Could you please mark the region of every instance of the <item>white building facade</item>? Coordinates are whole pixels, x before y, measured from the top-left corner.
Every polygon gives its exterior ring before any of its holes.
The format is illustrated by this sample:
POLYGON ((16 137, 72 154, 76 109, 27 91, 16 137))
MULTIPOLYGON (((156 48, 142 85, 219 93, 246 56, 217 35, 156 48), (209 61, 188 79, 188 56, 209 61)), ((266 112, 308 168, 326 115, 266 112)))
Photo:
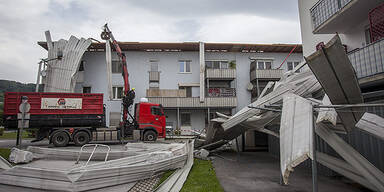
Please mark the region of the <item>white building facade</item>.
MULTIPOLYGON (((162 104, 167 116, 167 126, 175 130, 180 130, 182 134, 190 134, 191 130, 200 131, 206 127, 210 119, 215 117, 215 112, 231 115, 250 103, 270 80, 277 81, 285 71, 292 68, 303 60, 301 45, 281 44, 247 44, 191 42, 185 43, 151 43, 121 42, 120 45, 127 58, 127 64, 131 88, 135 88, 136 96, 135 103, 139 102, 140 98, 146 97, 151 102, 162 104), (292 54, 287 57, 291 50, 292 54)), ((104 93, 104 100, 107 126, 117 126, 121 118, 121 97, 124 86, 120 63, 116 54, 112 51, 112 80, 113 94, 109 98, 108 89, 105 43, 92 43, 88 50, 83 56, 79 71, 75 92, 94 93, 104 93)), ((248 145, 253 146, 255 142, 254 130, 247 134, 248 145)), ((44 47, 44 42, 39 43, 44 47)))

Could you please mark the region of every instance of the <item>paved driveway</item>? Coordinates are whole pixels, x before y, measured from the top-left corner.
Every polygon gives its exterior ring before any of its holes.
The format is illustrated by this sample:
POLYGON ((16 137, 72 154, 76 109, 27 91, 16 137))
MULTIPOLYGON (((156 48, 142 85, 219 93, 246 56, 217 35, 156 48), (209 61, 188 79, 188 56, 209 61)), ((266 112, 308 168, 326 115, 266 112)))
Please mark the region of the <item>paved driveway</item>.
MULTIPOLYGON (((289 180, 290 184, 287 186, 281 186, 279 183, 280 180, 279 161, 265 152, 246 152, 242 153, 238 156, 235 152, 224 152, 219 155, 223 157, 216 157, 213 161, 217 176, 221 184, 226 192, 262 192, 312 192, 312 180, 311 173, 309 170, 302 168, 298 168, 290 175, 289 180)), ((357 184, 352 185, 345 182, 345 180, 341 180, 334 177, 329 177, 319 176, 318 179, 319 192, 323 191, 326 192, 330 191, 343 192, 350 191, 354 192, 363 191, 365 189, 359 188, 357 184)))

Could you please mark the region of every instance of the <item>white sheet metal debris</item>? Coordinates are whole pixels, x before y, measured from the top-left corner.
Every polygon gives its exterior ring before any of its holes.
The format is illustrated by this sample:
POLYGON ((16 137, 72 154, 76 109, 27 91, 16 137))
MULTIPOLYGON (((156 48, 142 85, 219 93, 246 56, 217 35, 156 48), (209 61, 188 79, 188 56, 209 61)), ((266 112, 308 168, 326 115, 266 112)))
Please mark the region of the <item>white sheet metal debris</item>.
MULTIPOLYGON (((307 158, 311 156, 313 138, 310 133, 313 128, 312 106, 319 112, 316 123, 316 133, 338 153, 346 162, 323 154, 319 154, 319 162, 369 188, 378 191, 384 191, 384 174, 339 137, 335 132, 342 133, 355 128, 355 124, 359 121, 357 126, 366 131, 379 137, 383 138, 383 126, 384 122, 382 118, 367 114, 360 120, 362 116, 361 108, 356 108, 355 104, 362 104, 363 100, 356 76, 338 36, 335 36, 325 47, 308 57, 306 61, 313 72, 303 69, 299 74, 292 71, 285 73, 282 79, 274 84, 273 91, 264 91, 262 96, 248 106, 242 109, 231 117, 221 115, 217 118, 212 120, 207 130, 207 139, 203 144, 205 149, 210 149, 218 147, 250 129, 261 131, 268 124, 279 115, 279 110, 270 107, 283 105, 283 113, 280 125, 280 132, 272 135, 280 135, 281 163, 281 170, 286 184, 289 171, 295 166, 307 158), (284 99, 293 94, 298 96, 291 96, 295 102, 284 99), (297 99, 304 103, 302 107, 296 105, 297 99), (341 120, 341 126, 337 120, 341 120), (348 107, 352 104, 353 109, 348 107), (322 96, 323 100, 319 100, 322 96)), ((271 83, 267 90, 271 90, 271 83)), ((315 186, 316 177, 313 177, 315 186)), ((304 66, 303 62, 300 67, 304 66)))
MULTIPOLYGON (((384 173, 382 172, 374 166, 366 159, 359 153, 349 145, 346 142, 330 129, 328 125, 319 122, 316 126, 316 133, 334 149, 339 155, 355 169, 356 169, 358 173, 362 175, 377 191, 384 191, 384 173)), ((360 180, 356 180, 356 182, 360 182, 360 180)), ((365 183, 360 183, 363 184, 365 183)))
POLYGON ((80 64, 81 59, 84 53, 91 44, 91 40, 83 38, 79 39, 73 36, 72 35, 68 41, 62 39, 56 42, 52 42, 51 36, 49 31, 45 32, 47 42, 48 52, 48 59, 47 72, 45 81, 45 85, 44 92, 74 92, 74 90, 77 78, 77 75, 80 64))
MULTIPOLYGON (((115 154, 112 150, 108 159, 114 159, 103 162, 106 154, 102 152, 96 153, 91 162, 86 166, 84 161, 79 164, 74 164, 79 151, 47 149, 48 153, 46 153, 44 148, 31 147, 33 153, 41 158, 27 164, 16 166, 9 169, 0 170, 0 182, 1 184, 44 190, 73 191, 84 191, 96 189, 107 188, 111 186, 125 184, 152 177, 154 175, 165 170, 181 168, 189 165, 187 160, 193 152, 193 142, 187 144, 183 143, 175 144, 127 144, 126 149, 135 154, 130 156, 125 153, 129 151, 116 151, 115 154), (56 157, 71 156, 64 160, 57 160, 56 157), (121 159, 116 156, 125 154, 126 156, 121 159), (44 154, 39 154, 35 152, 41 152, 44 154), (53 156, 54 159, 49 159, 53 156)), ((83 152, 84 160, 89 157, 83 152)))
MULTIPOLYGON (((275 84, 273 91, 258 99, 247 107, 242 109, 233 116, 226 118, 222 116, 212 121, 207 129, 207 138, 204 144, 205 145, 223 140, 231 141, 246 131, 252 129, 278 136, 278 134, 263 128, 281 115, 280 113, 264 110, 268 105, 279 104, 283 103, 283 97, 285 94, 292 93, 304 97, 308 97, 322 89, 312 72, 308 69, 300 73, 287 72, 281 80, 275 84)), ((218 148, 221 145, 217 145, 218 148)))
POLYGON ((369 113, 365 113, 363 116, 356 125, 356 127, 374 135, 382 139, 384 139, 384 118, 381 117, 374 114, 369 113))
POLYGON ((11 151, 11 153, 9 157, 9 161, 16 164, 23 163, 28 163, 32 161, 33 159, 33 154, 31 152, 18 149, 19 148, 12 148, 11 151))
POLYGON ((173 173, 170 177, 166 178, 168 179, 162 183, 155 191, 158 192, 179 192, 182 188, 193 165, 193 160, 194 162, 193 155, 193 151, 194 141, 190 141, 187 145, 188 151, 188 156, 186 164, 183 168, 179 169, 173 173))
POLYGON ((5 169, 5 170, 13 168, 12 167, 12 165, 5 159, 1 156, 0 157, 0 169, 5 169))
POLYGON ((205 149, 201 149, 195 152, 194 153, 194 157, 197 158, 201 159, 206 160, 208 159, 209 151, 205 149))
POLYGON ((113 99, 112 76, 112 60, 111 51, 110 40, 106 40, 106 68, 107 66, 106 72, 108 85, 108 89, 109 99, 111 100, 113 99))
MULTIPOLYGON (((335 126, 336 126, 337 120, 337 114, 335 109, 331 108, 323 110, 321 110, 319 111, 318 116, 316 122, 316 123, 323 122, 328 122, 335 126)), ((328 96, 326 95, 325 95, 322 101, 322 104, 325 105, 331 105, 331 103, 328 96)))
POLYGON ((281 120, 280 133, 280 157, 281 171, 283 178, 284 183, 288 185, 288 179, 290 172, 294 170, 292 169, 304 161, 309 157, 312 158, 312 152, 313 148, 312 143, 313 131, 313 108, 311 102, 301 97, 297 96, 293 94, 288 94, 284 96, 281 120))
POLYGON ((366 187, 374 191, 377 189, 366 179, 353 167, 346 162, 344 161, 321 152, 317 152, 316 154, 317 158, 317 161, 323 165, 344 176, 352 180, 357 182, 366 187))
MULTIPOLYGON (((332 104, 356 104, 363 103, 363 100, 358 82, 353 68, 345 52, 345 50, 338 35, 337 35, 329 41, 324 47, 308 57, 306 60, 309 66, 318 80, 321 84, 325 92, 328 96, 332 104)), ((338 115, 345 126, 349 130, 353 129, 355 125, 361 117, 363 113, 356 110, 347 109, 343 109, 343 112, 338 113, 338 115), (345 110, 350 110, 348 114, 345 110)))

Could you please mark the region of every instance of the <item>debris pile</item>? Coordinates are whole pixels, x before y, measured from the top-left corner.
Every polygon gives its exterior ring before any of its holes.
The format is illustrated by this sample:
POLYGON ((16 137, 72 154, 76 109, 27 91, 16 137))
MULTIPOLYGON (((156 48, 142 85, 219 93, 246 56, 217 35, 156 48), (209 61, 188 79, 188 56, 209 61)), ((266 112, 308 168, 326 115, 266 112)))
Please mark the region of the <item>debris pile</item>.
POLYGON ((124 184, 134 183, 140 180, 151 178, 161 172, 168 170, 178 169, 179 175, 174 181, 177 185, 182 186, 186 178, 193 163, 193 140, 185 143, 162 144, 156 143, 157 144, 146 143, 132 144, 128 143, 124 151, 111 151, 111 155, 106 150, 94 153, 94 151, 82 152, 80 163, 76 164, 76 160, 81 153, 77 150, 67 150, 53 149, 34 147, 29 147, 27 152, 39 157, 39 158, 29 163, 3 169, 0 169, 0 183, 2 187, 7 186, 17 186, 21 190, 32 189, 47 190, 70 191, 82 191, 106 189, 112 186, 127 186, 124 184), (106 156, 109 158, 105 161, 106 156))
POLYGON ((284 184, 288 184, 288 177, 293 168, 305 160, 310 158, 351 179, 375 191, 384 191, 384 174, 335 133, 347 134, 356 127, 382 138, 384 134, 382 126, 384 119, 375 115, 363 112, 365 106, 355 73, 337 34, 330 42, 309 57, 292 71, 287 72, 279 82, 269 82, 256 101, 241 110, 232 116, 228 116, 218 113, 218 118, 212 119, 208 128, 206 139, 197 143, 196 147, 211 150, 219 147, 231 140, 235 139, 247 130, 257 130, 280 138, 280 156, 281 172, 284 184), (314 145, 314 132, 318 135, 338 153, 344 160, 316 151, 314 145), (279 132, 274 132, 266 127, 272 123, 281 125, 279 132), (310 69, 301 67, 308 65, 310 69))

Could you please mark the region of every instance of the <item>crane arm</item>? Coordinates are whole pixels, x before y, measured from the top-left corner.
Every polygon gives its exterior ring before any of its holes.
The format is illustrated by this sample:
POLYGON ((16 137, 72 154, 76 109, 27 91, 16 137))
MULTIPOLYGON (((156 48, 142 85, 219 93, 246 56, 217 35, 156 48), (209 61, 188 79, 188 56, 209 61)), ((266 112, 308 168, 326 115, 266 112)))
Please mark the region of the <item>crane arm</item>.
POLYGON ((115 39, 112 33, 108 27, 106 23, 103 27, 103 31, 101 34, 101 38, 110 42, 113 46, 116 51, 118 56, 121 61, 122 65, 122 74, 124 82, 124 95, 122 100, 123 110, 123 126, 125 127, 131 122, 128 122, 128 115, 132 118, 135 123, 134 117, 129 113, 129 107, 133 104, 134 96, 135 95, 133 90, 130 90, 129 75, 127 67, 126 57, 124 53, 122 51, 118 43, 115 39))
POLYGON ((103 31, 101 34, 101 38, 104 40, 109 40, 113 46, 116 51, 118 56, 121 60, 122 64, 122 74, 124 81, 124 95, 127 95, 128 91, 130 90, 129 75, 127 67, 126 58, 125 54, 122 51, 119 45, 115 39, 112 33, 108 27, 106 23, 103 27, 103 31))

